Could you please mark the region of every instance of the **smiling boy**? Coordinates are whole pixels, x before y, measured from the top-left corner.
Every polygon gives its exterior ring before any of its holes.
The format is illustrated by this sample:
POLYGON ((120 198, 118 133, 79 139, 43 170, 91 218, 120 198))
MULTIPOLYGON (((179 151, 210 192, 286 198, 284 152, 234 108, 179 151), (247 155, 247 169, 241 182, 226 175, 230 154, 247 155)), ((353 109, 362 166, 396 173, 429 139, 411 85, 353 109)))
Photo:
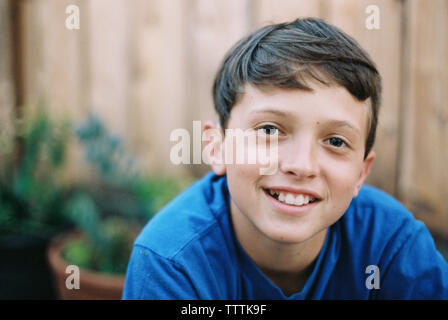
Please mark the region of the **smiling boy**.
POLYGON ((399 202, 376 188, 363 185, 375 158, 373 149, 381 92, 381 78, 367 53, 350 37, 322 20, 308 18, 261 28, 237 43, 227 55, 216 77, 213 90, 214 100, 221 126, 208 121, 205 130, 241 129, 255 133, 277 143, 277 171, 268 175, 260 174, 260 164, 225 162, 222 157, 228 144, 214 144, 210 156, 213 171, 187 189, 152 219, 136 240, 128 268, 123 299, 382 299, 448 298, 448 264, 436 250, 431 236, 424 224, 416 220, 399 202), (370 266, 375 266, 374 287, 368 284, 370 266))

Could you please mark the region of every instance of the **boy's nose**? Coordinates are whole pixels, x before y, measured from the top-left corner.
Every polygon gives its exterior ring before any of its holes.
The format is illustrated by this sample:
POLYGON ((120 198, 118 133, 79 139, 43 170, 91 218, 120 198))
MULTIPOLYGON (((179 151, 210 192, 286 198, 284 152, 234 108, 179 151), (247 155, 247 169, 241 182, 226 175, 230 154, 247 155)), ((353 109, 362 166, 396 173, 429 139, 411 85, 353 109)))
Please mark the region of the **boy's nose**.
POLYGON ((315 146, 310 138, 302 138, 295 141, 291 141, 291 144, 285 146, 285 148, 279 158, 279 170, 286 174, 295 176, 301 179, 317 177, 318 171, 318 164, 316 156, 315 146))

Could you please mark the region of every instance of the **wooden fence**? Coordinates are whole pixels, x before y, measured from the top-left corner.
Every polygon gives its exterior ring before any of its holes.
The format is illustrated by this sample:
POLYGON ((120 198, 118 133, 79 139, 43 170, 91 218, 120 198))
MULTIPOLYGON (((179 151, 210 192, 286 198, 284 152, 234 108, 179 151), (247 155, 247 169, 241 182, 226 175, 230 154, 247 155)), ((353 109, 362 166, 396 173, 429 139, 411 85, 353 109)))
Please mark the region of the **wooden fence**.
MULTIPOLYGON (((169 0, 0 0, 0 118, 3 126, 8 126, 15 109, 34 107, 38 101, 44 101, 53 113, 69 115, 81 121, 90 110, 99 114, 112 130, 124 138, 148 170, 178 174, 187 171, 199 176, 209 169, 204 166, 174 166, 168 158, 173 143, 169 140, 171 131, 176 128, 192 129, 192 120, 215 119, 211 96, 212 81, 221 59, 232 44, 248 32, 268 23, 285 21, 304 16, 321 17, 345 30, 360 42, 377 63, 383 78, 384 92, 376 145, 377 158, 368 182, 377 186, 398 197, 436 232, 448 234, 448 156, 448 65, 448 0, 440 0, 169 0), (66 6, 76 4, 80 10, 80 28, 71 30, 65 28, 66 6), (368 29, 365 24, 369 14, 365 8, 374 4, 379 10, 379 29, 368 29)), ((88 177, 77 146, 72 146, 69 175, 75 180, 88 177)))

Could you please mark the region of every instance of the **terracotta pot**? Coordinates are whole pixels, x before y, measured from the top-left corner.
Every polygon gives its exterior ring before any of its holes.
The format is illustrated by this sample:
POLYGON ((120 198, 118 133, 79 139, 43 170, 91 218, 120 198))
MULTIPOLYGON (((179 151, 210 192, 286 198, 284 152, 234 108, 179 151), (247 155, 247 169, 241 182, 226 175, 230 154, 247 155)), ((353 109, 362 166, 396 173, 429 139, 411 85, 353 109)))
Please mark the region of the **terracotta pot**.
POLYGON ((80 272, 80 289, 68 289, 66 286, 66 280, 71 274, 71 272, 66 273, 66 269, 69 264, 62 258, 62 251, 68 241, 72 240, 80 236, 79 233, 71 232, 73 233, 64 234, 54 239, 49 246, 47 254, 49 264, 52 270, 57 291, 60 299, 67 300, 117 300, 121 299, 124 283, 124 276, 117 276, 104 274, 90 270, 79 268, 80 272))

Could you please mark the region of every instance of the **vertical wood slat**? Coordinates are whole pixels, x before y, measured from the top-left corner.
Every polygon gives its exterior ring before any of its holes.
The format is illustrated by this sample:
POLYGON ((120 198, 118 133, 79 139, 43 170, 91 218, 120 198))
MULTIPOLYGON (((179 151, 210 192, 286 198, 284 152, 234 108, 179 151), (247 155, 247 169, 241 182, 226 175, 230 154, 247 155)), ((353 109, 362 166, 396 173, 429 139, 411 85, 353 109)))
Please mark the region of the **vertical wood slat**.
POLYGON ((11 29, 12 22, 10 18, 11 16, 12 5, 11 1, 2 1, 0 4, 0 28, 2 31, 0 34, 0 88, 1 92, 0 97, 0 112, 11 109, 14 102, 14 97, 13 72, 12 68, 13 60, 12 53, 13 49, 12 44, 12 27, 11 29))
POLYGON ((170 133, 177 128, 184 128, 188 111, 186 107, 186 92, 189 79, 186 73, 186 57, 187 43, 185 37, 185 18, 186 2, 178 0, 174 1, 156 0, 158 1, 137 1, 133 17, 134 21, 133 28, 134 35, 132 45, 133 75, 130 88, 131 92, 130 105, 132 115, 128 122, 133 134, 133 143, 138 151, 143 167, 152 172, 163 172, 171 174, 185 174, 186 167, 173 165, 170 160, 170 149, 172 145, 170 141, 170 133))
POLYGON ((25 104, 29 106, 41 101, 51 110, 56 113, 67 113, 72 116, 77 116, 79 111, 79 50, 79 32, 65 29, 65 7, 69 4, 80 2, 65 0, 61 1, 53 0, 43 2, 35 1, 25 1, 25 17, 24 33, 25 37, 24 58, 26 67, 25 72, 25 104))
POLYGON ((403 91, 402 122, 402 150, 399 185, 400 196, 407 206, 434 231, 448 236, 448 204, 446 200, 448 196, 448 171, 446 167, 448 160, 447 142, 448 138, 448 67, 445 60, 448 55, 448 4, 445 0, 431 2, 430 6, 425 2, 421 1, 409 0, 406 4, 407 27, 405 52, 407 53, 406 59, 403 91))
MULTIPOLYGON (((85 27, 86 18, 81 11, 81 30, 68 30, 65 26, 66 15, 65 9, 68 4, 75 4, 82 8, 83 2, 79 0, 51 0, 43 2, 34 0, 23 1, 23 11, 24 19, 23 31, 24 43, 23 47, 24 67, 24 105, 27 110, 31 110, 41 105, 45 106, 55 118, 68 117, 75 121, 79 121, 87 110, 85 86, 83 81, 88 68, 83 52, 85 48, 83 38, 87 31, 85 27)), ((86 180, 90 175, 84 164, 79 146, 71 142, 68 148, 68 169, 64 178, 68 181, 86 180)))
POLYGON ((89 50, 90 64, 89 68, 91 81, 91 85, 90 108, 101 115, 106 124, 112 127, 121 136, 126 138, 127 132, 127 118, 129 79, 129 45, 128 41, 129 31, 129 6, 125 0, 97 0, 95 1, 89 1, 87 6, 89 25, 89 31, 91 40, 89 50))
POLYGON ((10 1, 2 1, 0 4, 0 84, 0 161, 2 160, 3 152, 12 150, 5 150, 8 146, 7 139, 13 135, 13 127, 12 120, 14 117, 14 107, 18 101, 17 97, 15 97, 15 90, 14 71, 12 67, 13 63, 13 55, 12 22, 10 16, 13 3, 10 1))
POLYGON ((298 18, 305 17, 318 17, 322 15, 321 10, 321 5, 319 1, 295 0, 274 1, 266 0, 255 0, 254 17, 256 28, 269 24, 291 21, 298 18))
MULTIPOLYGON (((190 0, 188 4, 188 9, 185 13, 187 17, 187 54, 186 58, 187 78, 184 84, 188 89, 186 109, 191 110, 187 115, 186 127, 190 132, 193 138, 193 121, 201 121, 202 127, 205 120, 217 120, 212 97, 212 85, 219 66, 228 50, 242 37, 250 31, 250 0, 235 0, 214 2, 206 0, 190 0)), ((204 164, 200 165, 196 164, 188 167, 194 175, 199 176, 210 170, 209 166, 204 164)))

